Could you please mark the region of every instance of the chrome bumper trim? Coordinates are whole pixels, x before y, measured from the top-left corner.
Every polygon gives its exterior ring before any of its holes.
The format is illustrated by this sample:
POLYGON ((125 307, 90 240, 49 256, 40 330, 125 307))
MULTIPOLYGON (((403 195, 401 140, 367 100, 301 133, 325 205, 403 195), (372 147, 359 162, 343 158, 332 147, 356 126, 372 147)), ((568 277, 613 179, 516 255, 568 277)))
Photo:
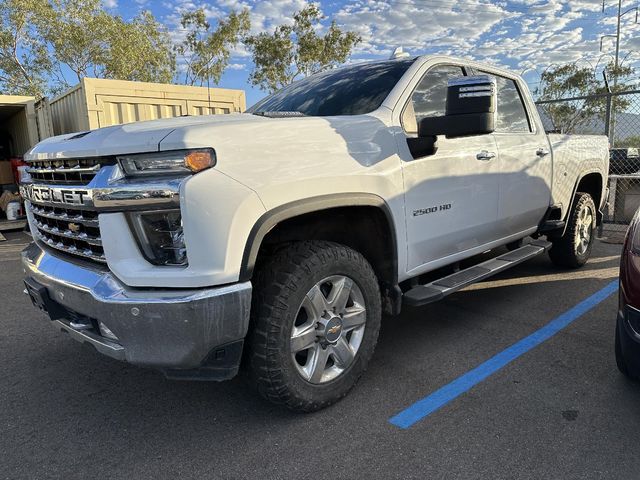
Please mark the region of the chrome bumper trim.
POLYGON ((22 263, 26 275, 45 287, 50 298, 72 312, 103 322, 119 340, 120 345, 92 332, 75 329, 63 321, 51 322, 57 327, 69 332, 74 339, 94 345, 101 353, 138 365, 161 368, 180 369, 198 368, 214 347, 244 339, 248 329, 252 289, 250 281, 219 287, 196 289, 144 289, 127 287, 105 268, 89 265, 79 265, 62 259, 32 243, 22 253, 22 263))

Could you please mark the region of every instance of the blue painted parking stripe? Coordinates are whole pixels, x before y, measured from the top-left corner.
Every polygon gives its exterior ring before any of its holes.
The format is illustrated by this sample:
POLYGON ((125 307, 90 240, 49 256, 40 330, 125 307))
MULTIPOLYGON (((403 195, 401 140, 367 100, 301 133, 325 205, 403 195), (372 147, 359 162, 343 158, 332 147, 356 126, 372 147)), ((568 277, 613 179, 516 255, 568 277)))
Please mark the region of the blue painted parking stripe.
POLYGON ((442 407, 522 355, 550 338, 618 290, 618 279, 597 292, 573 307, 530 335, 524 338, 458 378, 410 406, 391 418, 388 422, 405 430, 442 407))

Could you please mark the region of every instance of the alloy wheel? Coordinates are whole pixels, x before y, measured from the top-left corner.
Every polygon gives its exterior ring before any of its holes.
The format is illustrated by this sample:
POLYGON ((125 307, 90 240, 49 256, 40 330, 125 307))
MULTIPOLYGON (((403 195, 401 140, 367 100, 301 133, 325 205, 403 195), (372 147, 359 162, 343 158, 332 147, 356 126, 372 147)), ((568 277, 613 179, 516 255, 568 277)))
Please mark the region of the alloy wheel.
POLYGON ((349 368, 354 361, 363 339, 366 323, 366 309, 363 295, 357 284, 347 276, 335 275, 326 278, 315 284, 305 296, 298 310, 292 329, 290 341, 292 359, 299 374, 307 381, 313 384, 326 383, 336 378, 349 368))
POLYGON ((587 251, 589 247, 593 230, 593 214, 589 206, 585 205, 580 211, 578 217, 574 242, 577 255, 584 255, 587 251))

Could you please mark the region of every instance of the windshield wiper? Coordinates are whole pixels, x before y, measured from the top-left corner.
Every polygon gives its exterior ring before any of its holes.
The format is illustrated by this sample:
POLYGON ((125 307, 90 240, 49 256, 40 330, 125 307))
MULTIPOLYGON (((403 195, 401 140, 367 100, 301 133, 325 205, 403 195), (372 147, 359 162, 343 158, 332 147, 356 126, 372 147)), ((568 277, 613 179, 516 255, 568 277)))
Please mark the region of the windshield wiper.
POLYGON ((260 111, 258 112, 250 112, 254 115, 262 116, 270 118, 279 118, 294 117, 298 117, 307 116, 303 113, 298 111, 260 111))

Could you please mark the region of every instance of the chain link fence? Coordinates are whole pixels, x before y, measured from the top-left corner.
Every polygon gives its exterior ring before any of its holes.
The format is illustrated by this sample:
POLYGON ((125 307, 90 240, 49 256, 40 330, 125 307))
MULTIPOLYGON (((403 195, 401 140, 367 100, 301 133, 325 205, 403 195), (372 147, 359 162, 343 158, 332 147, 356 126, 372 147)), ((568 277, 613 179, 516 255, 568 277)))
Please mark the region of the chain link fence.
POLYGON ((604 222, 598 233, 602 239, 618 243, 622 241, 628 225, 635 212, 640 206, 640 89, 616 93, 607 93, 582 97, 538 101, 537 106, 547 132, 574 134, 606 135, 610 141, 609 202, 604 211, 604 222))

